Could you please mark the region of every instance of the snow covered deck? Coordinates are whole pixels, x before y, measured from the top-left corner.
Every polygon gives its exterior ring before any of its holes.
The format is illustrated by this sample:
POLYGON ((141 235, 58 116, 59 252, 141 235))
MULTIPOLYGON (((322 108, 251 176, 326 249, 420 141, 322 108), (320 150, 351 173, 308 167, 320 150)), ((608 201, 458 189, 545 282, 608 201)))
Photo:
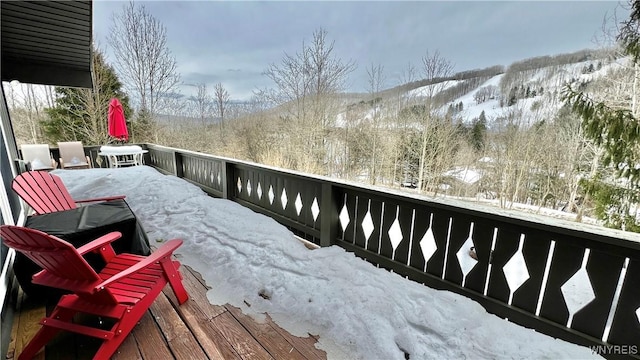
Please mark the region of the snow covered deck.
MULTIPOLYGON (((235 306, 250 318, 261 319, 268 313, 273 322, 295 336, 318 335, 310 340, 331 359, 516 358, 588 358, 597 356, 588 346, 615 345, 598 351, 610 358, 617 351, 637 359, 640 345, 640 294, 636 283, 640 276, 640 236, 577 224, 468 207, 459 204, 439 202, 395 192, 149 144, 148 165, 133 168, 57 171, 75 198, 123 194, 145 228, 152 243, 178 237, 186 241, 178 252, 181 262, 201 274, 210 291, 196 302, 221 307, 235 306), (293 237, 293 233, 322 247, 311 251, 293 237)), ((155 322, 165 321, 163 312, 155 322)))

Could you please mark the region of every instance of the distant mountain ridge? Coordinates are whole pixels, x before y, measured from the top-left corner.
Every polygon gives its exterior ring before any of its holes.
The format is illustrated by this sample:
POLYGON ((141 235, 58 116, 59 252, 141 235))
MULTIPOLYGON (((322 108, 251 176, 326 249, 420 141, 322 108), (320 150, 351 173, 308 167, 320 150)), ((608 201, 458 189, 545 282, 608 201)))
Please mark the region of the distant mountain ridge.
POLYGON ((406 92, 429 85, 449 80, 464 80, 479 77, 491 77, 502 74, 506 72, 516 72, 537 69, 542 67, 563 65, 606 58, 609 53, 605 50, 584 49, 576 52, 562 54, 538 56, 517 61, 508 66, 502 65, 496 65, 481 69, 466 70, 457 72, 451 76, 429 80, 423 79, 395 86, 385 90, 380 93, 382 95, 396 94, 399 92, 406 92))
MULTIPOLYGON (((486 68, 457 72, 451 76, 429 80, 419 80, 393 87, 374 94, 360 93, 347 96, 353 99, 360 98, 359 102, 348 103, 347 108, 376 101, 381 104, 380 109, 382 116, 393 110, 389 105, 386 113, 384 104, 394 102, 400 96, 418 105, 429 92, 433 95, 433 102, 440 104, 439 113, 443 115, 448 114, 464 123, 470 123, 484 112, 484 117, 490 120, 508 116, 516 116, 529 124, 555 114, 563 104, 561 93, 565 85, 570 84, 584 88, 587 84, 612 71, 626 60, 611 58, 610 53, 605 50, 582 50, 574 53, 535 57, 515 62, 508 66, 497 65, 486 68), (432 87, 438 86, 438 90, 434 95, 432 87)), ((338 121, 345 116, 338 115, 338 121)))

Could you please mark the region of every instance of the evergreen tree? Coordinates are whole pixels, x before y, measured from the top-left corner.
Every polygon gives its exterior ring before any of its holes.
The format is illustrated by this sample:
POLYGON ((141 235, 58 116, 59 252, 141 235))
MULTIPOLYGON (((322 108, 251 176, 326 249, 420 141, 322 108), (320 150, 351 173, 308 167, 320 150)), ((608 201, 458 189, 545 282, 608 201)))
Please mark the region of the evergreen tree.
POLYGON ((516 104, 517 100, 517 87, 515 87, 511 89, 508 96, 508 101, 507 106, 512 106, 516 104))
POLYGON ((604 179, 601 171, 592 179, 581 179, 580 184, 586 192, 592 196, 595 206, 594 211, 596 216, 600 219, 604 221, 604 225, 608 227, 621 229, 634 232, 640 232, 640 222, 631 214, 631 204, 640 202, 640 192, 637 188, 633 189, 626 188, 612 184, 604 179))
MULTIPOLYGON (((634 166, 640 164, 640 121, 637 117, 639 112, 636 104, 636 109, 614 109, 603 102, 595 102, 586 94, 567 87, 564 93, 565 100, 582 118, 585 132, 596 144, 603 147, 606 152, 604 159, 605 165, 611 165, 618 171, 618 175, 637 185, 640 181, 640 167, 634 166)), ((640 0, 633 0, 632 5, 633 9, 630 20, 626 22, 618 37, 624 47, 626 55, 630 55, 637 69, 640 59, 640 0)))
POLYGON ((487 127, 486 124, 486 116, 484 110, 483 110, 477 119, 473 122, 471 132, 471 143, 476 150, 480 151, 484 148, 486 132, 487 127))
POLYGON ((138 111, 136 115, 136 120, 128 124, 130 131, 130 135, 133 140, 137 142, 152 142, 153 138, 156 128, 157 124, 153 119, 152 114, 147 110, 143 109, 138 111))
POLYGON ((632 231, 640 231, 637 219, 629 215, 629 203, 640 201, 637 196, 640 191, 640 130, 639 107, 637 103, 637 83, 640 76, 640 0, 631 0, 631 18, 624 23, 617 38, 624 50, 625 54, 630 56, 635 68, 635 83, 632 90, 632 101, 629 109, 613 108, 604 102, 596 102, 587 95, 568 86, 564 90, 565 101, 582 119, 582 123, 586 136, 604 149, 603 164, 614 171, 619 180, 614 182, 606 178, 601 172, 590 179, 583 179, 581 184, 587 193, 593 196, 596 206, 596 214, 606 222, 607 226, 626 229, 632 231))
POLYGON ((50 143, 61 141, 81 141, 86 145, 96 145, 106 143, 110 140, 108 134, 108 105, 111 98, 118 98, 122 104, 129 127, 131 112, 128 96, 123 92, 121 83, 112 67, 105 63, 104 57, 100 52, 94 49, 92 53, 92 72, 93 88, 89 89, 62 87, 55 87, 56 100, 54 107, 46 109, 49 118, 41 123, 43 134, 50 143))
POLYGON ((481 114, 480 114, 478 119, 480 123, 484 124, 486 128, 486 121, 487 121, 485 112, 486 111, 482 110, 481 114))

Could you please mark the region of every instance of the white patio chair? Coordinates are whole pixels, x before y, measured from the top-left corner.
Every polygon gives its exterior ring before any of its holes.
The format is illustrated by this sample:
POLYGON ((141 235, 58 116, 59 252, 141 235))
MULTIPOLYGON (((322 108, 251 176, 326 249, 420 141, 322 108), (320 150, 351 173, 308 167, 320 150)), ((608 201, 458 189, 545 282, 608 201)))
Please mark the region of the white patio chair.
POLYGON ((72 142, 57 142, 59 148, 60 156, 60 165, 62 169, 78 169, 91 168, 91 162, 89 157, 85 155, 83 143, 79 141, 74 141, 72 142))
POLYGON ((52 157, 48 144, 22 144, 21 147, 22 154, 22 158, 28 165, 29 170, 42 170, 46 171, 55 169, 57 165, 56 161, 52 157))

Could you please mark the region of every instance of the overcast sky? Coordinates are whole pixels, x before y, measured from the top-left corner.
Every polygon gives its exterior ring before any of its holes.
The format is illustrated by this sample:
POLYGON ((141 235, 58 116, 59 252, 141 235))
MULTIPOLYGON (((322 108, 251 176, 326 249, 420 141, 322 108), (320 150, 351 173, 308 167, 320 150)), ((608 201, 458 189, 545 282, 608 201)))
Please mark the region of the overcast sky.
MULTIPOLYGON (((367 90, 366 68, 372 64, 383 65, 386 80, 385 87, 396 86, 409 63, 418 66, 426 52, 437 50, 455 65, 455 72, 497 65, 508 65, 514 61, 536 56, 550 55, 598 47, 593 38, 599 34, 604 17, 617 11, 621 19, 627 19, 629 14, 614 1, 576 1, 568 2, 546 1, 524 2, 486 1, 406 2, 402 1, 302 2, 151 1, 140 3, 166 27, 169 47, 176 59, 183 84, 205 83, 210 87, 221 81, 233 99, 248 99, 254 89, 273 86, 262 73, 269 64, 281 62, 284 53, 294 54, 301 49, 303 40, 309 41, 317 28, 327 29, 329 40, 335 40, 335 56, 345 61, 353 60, 358 67, 347 80, 348 91, 363 92, 367 90)), ((106 38, 112 22, 111 15, 122 10, 123 2, 94 0, 94 34, 100 47, 106 50, 108 57, 112 57, 106 38)), ((194 91, 188 86, 182 86, 180 91, 188 96, 194 91)))

